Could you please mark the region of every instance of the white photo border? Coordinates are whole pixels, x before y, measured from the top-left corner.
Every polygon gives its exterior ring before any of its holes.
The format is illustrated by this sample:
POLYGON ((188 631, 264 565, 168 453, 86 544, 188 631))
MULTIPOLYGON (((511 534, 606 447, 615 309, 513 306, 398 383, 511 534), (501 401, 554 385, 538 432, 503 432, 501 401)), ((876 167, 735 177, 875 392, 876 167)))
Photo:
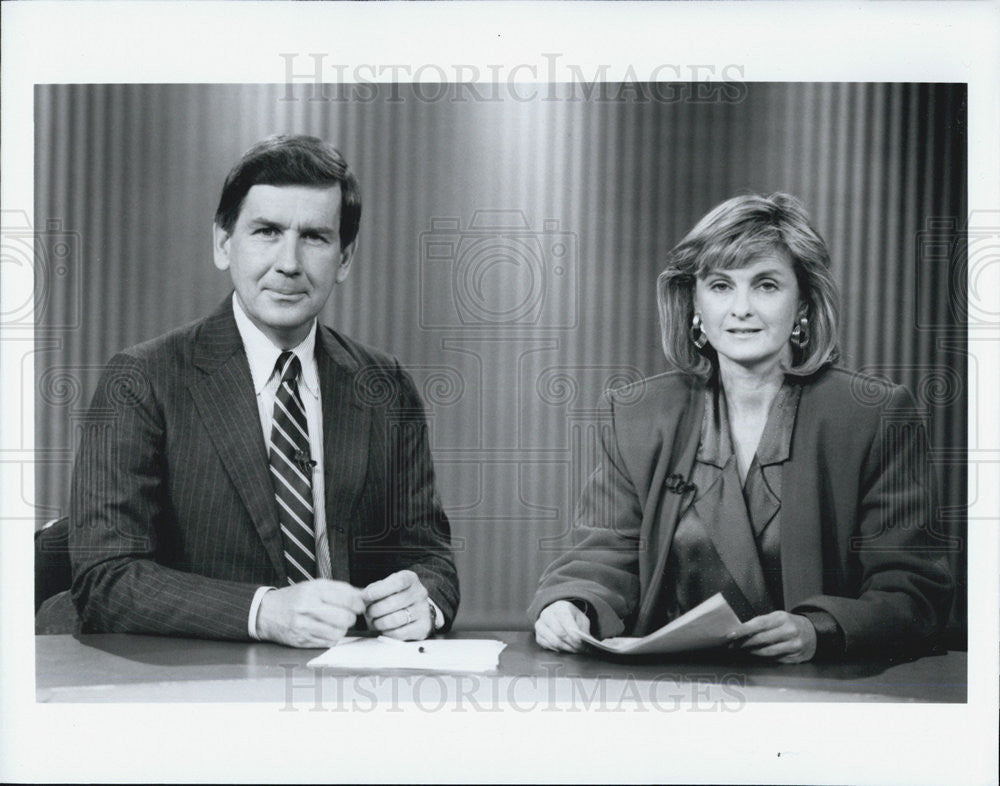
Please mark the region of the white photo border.
MULTIPOLYGON (((965 705, 770 705, 747 705, 736 713, 606 714, 537 712, 480 714, 375 711, 367 715, 286 713, 271 705, 43 705, 35 701, 33 621, 24 589, 32 583, 30 527, 0 525, 0 780, 134 781, 499 781, 956 782, 996 782, 997 708, 998 490, 982 492, 969 518, 969 702, 965 705), (308 744, 311 756, 292 760, 287 751, 308 744), (610 740, 630 741, 614 751, 610 740)), ((154 2, 4 2, 2 8, 1 206, 33 212, 33 85, 70 82, 277 83, 285 81, 289 54, 324 54, 323 66, 373 67, 374 82, 471 78, 454 67, 476 68, 483 83, 495 76, 519 82, 569 81, 571 65, 589 75, 606 64, 608 81, 656 78, 689 80, 694 66, 709 80, 726 67, 741 67, 743 81, 967 82, 969 89, 969 210, 1000 210, 997 130, 1000 126, 1000 16, 995 3, 431 3, 397 4, 154 2), (664 65, 681 68, 681 76, 661 70, 664 65)), ((9 467, 25 457, 20 425, 33 422, 31 337, 0 337, 0 524, 15 515, 21 480, 9 467)), ((977 423, 977 444, 1000 452, 995 391, 1000 390, 1000 334, 970 324, 969 347, 984 375, 979 390, 970 392, 969 423, 977 423)), ((974 294, 988 313, 1000 313, 999 265, 986 259, 974 294)), ((24 302, 24 278, 3 270, 0 304, 24 302)))

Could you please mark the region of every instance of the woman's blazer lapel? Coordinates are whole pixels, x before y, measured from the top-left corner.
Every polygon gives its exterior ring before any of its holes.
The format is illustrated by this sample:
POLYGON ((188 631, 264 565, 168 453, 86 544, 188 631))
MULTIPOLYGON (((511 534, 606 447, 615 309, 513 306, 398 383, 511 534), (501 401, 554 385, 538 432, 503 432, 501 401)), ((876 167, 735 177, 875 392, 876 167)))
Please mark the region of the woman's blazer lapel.
MULTIPOLYGON (((822 485, 830 482, 830 477, 820 479, 820 466, 825 462, 816 460, 821 456, 818 441, 817 423, 823 416, 812 407, 813 391, 806 385, 801 396, 789 459, 783 466, 780 547, 784 607, 791 610, 800 602, 824 591, 823 544, 821 501, 826 498, 822 485)), ((830 476, 841 468, 830 466, 830 476)), ((826 548, 836 548, 836 544, 829 543, 826 548)))
POLYGON ((663 395, 662 389, 657 391, 659 395, 651 396, 653 406, 647 410, 652 422, 645 422, 643 418, 632 422, 639 428, 627 434, 620 434, 620 443, 646 444, 640 453, 650 457, 652 469, 643 506, 642 534, 645 547, 639 558, 641 600, 633 635, 642 636, 651 631, 649 626, 658 619, 655 606, 662 596, 665 565, 682 504, 690 504, 691 493, 675 493, 667 488, 668 483, 673 488, 678 476, 685 482, 689 480, 698 446, 703 408, 703 387, 696 385, 688 387, 685 398, 678 401, 676 397, 663 395))

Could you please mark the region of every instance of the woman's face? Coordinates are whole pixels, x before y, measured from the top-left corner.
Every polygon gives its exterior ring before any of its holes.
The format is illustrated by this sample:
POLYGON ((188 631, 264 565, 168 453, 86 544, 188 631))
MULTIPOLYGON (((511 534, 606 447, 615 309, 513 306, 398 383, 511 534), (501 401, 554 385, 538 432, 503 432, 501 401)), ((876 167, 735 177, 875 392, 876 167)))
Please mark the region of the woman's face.
POLYGON ((696 279, 694 298, 695 312, 700 315, 704 331, 709 342, 719 355, 720 365, 730 361, 752 370, 766 371, 779 361, 791 362, 790 335, 798 316, 800 297, 798 284, 792 264, 783 253, 777 251, 758 258, 744 268, 728 270, 710 270, 707 275, 696 279))

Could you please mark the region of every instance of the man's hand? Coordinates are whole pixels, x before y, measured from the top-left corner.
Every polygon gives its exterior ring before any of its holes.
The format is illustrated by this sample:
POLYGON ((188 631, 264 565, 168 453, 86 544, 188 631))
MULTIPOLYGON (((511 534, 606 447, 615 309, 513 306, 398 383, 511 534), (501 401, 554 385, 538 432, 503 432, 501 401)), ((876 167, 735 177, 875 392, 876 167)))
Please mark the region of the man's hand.
POLYGON ((364 608, 361 590, 343 582, 324 579, 317 579, 266 592, 261 599, 257 617, 257 632, 261 639, 296 647, 331 647, 341 640, 364 608))
POLYGON ((433 631, 428 592, 417 575, 412 570, 401 570, 381 580, 371 583, 361 592, 366 606, 365 617, 369 627, 388 637, 403 640, 423 640, 433 631))
POLYGON ((777 611, 756 617, 744 623, 731 636, 736 646, 747 650, 757 656, 773 658, 783 663, 799 663, 811 660, 816 653, 817 639, 815 629, 808 618, 783 611, 777 611))
POLYGON ((540 614, 535 624, 536 642, 544 648, 557 651, 579 652, 584 648, 580 633, 590 633, 590 621, 586 614, 570 601, 559 600, 545 607, 540 614))

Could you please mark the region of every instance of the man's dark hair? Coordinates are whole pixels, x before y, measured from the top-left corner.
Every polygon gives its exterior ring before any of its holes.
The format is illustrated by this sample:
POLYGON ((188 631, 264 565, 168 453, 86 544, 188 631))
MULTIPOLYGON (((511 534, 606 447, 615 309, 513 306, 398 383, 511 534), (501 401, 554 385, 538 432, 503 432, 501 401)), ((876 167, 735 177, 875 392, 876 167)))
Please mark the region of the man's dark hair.
POLYGON ((361 198, 358 184, 341 153, 330 144, 316 137, 301 135, 275 135, 264 139, 253 145, 232 169, 226 178, 215 215, 215 223, 228 234, 232 232, 244 200, 251 187, 258 185, 340 186, 341 200, 340 225, 340 240, 342 249, 348 247, 357 236, 361 212, 361 198))

